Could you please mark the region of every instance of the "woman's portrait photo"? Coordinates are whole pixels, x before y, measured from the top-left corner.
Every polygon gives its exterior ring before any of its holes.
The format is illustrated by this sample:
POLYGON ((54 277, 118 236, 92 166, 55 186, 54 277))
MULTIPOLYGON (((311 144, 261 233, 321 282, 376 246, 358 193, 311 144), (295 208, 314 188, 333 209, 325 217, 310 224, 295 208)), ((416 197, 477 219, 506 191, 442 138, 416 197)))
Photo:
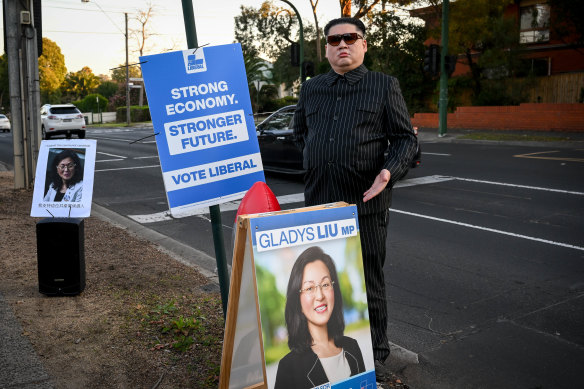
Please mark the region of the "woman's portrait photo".
POLYGON ((80 202, 82 199, 84 168, 84 164, 80 155, 84 157, 84 150, 70 149, 50 149, 47 164, 47 175, 45 183, 45 191, 43 201, 48 202, 80 202))
POLYGON ((366 296, 363 276, 359 237, 354 237, 326 242, 321 242, 317 245, 290 247, 265 253, 256 253, 255 261, 263 339, 269 388, 282 389, 309 389, 323 384, 340 382, 374 368, 373 363, 366 296))

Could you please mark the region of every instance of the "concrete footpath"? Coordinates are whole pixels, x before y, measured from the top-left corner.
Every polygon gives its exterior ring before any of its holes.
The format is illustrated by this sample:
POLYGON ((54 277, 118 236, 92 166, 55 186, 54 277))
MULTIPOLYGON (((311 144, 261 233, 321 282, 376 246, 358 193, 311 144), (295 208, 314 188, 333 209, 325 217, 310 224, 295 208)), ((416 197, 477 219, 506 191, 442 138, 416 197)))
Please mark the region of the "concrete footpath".
MULTIPOLYGON (((26 336, 22 335, 22 327, 2 294, 0 292, 0 389, 44 389, 53 388, 49 375, 45 371, 39 358, 26 336)), ((98 205, 94 204, 92 208, 93 215, 126 229, 138 236, 159 245, 163 250, 179 261, 195 268, 216 284, 218 289, 218 282, 215 266, 215 259, 196 249, 185 245, 135 222, 98 205)), ((437 137, 438 129, 420 129, 419 138, 423 150, 423 143, 451 142, 460 143, 477 143, 515 145, 525 145, 556 147, 584 147, 584 132, 576 132, 564 133, 560 132, 504 131, 508 134, 530 135, 545 137, 563 137, 566 141, 551 142, 523 141, 482 141, 456 139, 461 135, 480 132, 475 130, 450 130, 445 137, 437 137)), ((392 357, 399 359, 404 363, 417 363, 417 355, 394 345, 392 349, 392 357)), ((0 172, 9 168, 0 162, 0 172)), ((489 131, 479 131, 484 134, 489 131)))

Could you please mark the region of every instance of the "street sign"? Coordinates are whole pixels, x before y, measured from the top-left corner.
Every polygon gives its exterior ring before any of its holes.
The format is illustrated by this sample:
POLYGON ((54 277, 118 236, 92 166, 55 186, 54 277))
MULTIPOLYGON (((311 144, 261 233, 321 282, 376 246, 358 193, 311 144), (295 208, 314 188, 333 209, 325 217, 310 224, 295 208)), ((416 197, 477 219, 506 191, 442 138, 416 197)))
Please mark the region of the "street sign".
POLYGON ((174 217, 184 217, 194 214, 198 208, 214 205, 242 198, 247 190, 257 181, 265 182, 262 163, 257 140, 242 52, 240 43, 212 46, 140 57, 142 69, 170 211, 174 217))

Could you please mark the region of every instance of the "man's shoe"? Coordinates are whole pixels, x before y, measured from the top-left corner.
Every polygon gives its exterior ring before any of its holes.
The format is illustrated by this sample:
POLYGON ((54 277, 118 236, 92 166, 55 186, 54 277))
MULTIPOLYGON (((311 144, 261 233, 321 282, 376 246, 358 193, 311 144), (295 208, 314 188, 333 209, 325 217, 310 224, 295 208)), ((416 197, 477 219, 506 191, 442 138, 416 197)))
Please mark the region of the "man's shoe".
POLYGON ((380 360, 375 360, 375 369, 376 381, 378 382, 382 382, 382 383, 387 381, 391 378, 391 374, 388 369, 383 362, 379 361, 380 360))

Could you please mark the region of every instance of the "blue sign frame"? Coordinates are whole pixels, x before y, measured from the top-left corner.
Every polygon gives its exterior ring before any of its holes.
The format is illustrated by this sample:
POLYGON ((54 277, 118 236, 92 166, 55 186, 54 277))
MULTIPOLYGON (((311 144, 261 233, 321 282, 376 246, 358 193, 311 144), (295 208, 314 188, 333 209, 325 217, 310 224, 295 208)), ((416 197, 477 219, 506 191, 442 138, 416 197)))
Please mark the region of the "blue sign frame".
POLYGON ((173 217, 185 217, 196 213, 196 209, 242 198, 248 189, 257 181, 265 181, 249 93, 242 51, 239 43, 226 45, 212 46, 140 57, 141 66, 157 145, 169 208, 173 217))

